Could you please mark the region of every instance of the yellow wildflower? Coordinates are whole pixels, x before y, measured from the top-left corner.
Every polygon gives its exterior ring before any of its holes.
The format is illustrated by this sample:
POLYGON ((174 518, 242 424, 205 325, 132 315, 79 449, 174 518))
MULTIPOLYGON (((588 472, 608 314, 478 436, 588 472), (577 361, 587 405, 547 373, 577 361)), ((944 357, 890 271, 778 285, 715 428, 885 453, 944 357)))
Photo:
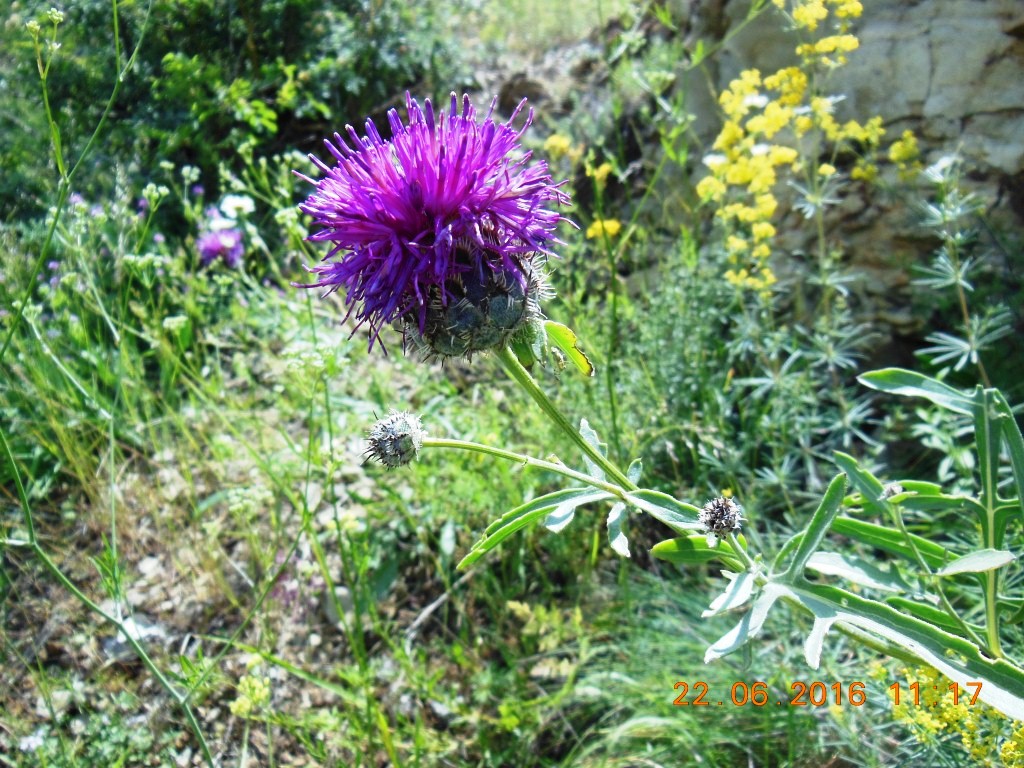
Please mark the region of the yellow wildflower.
POLYGON ((748 247, 748 243, 745 239, 735 235, 729 235, 726 240, 726 248, 730 254, 737 254, 746 251, 748 247))
POLYGON ((898 165, 903 166, 919 158, 920 153, 917 141, 913 132, 909 130, 905 130, 900 139, 895 142, 890 146, 888 154, 890 160, 898 165))
POLYGON ((806 0, 794 6, 792 13, 792 17, 795 24, 799 27, 812 31, 816 30, 818 24, 828 16, 828 11, 824 4, 823 0, 806 0))
POLYGON ((586 172, 587 176, 594 178, 595 182, 598 186, 603 186, 605 183, 608 176, 612 170, 611 163, 605 162, 595 168, 592 167, 588 167, 586 172))
POLYGON ((794 121, 794 132, 798 138, 812 130, 814 125, 814 119, 807 114, 796 117, 794 121))
POLYGON ((606 237, 613 238, 619 234, 622 227, 621 222, 615 219, 597 219, 587 229, 585 234, 588 239, 593 239, 606 237))
POLYGON ((859 0, 840 0, 837 2, 834 0, 836 7, 834 12, 837 17, 842 19, 853 18, 857 18, 861 16, 863 10, 863 6, 859 0))
POLYGON ((710 200, 716 202, 720 201, 724 196, 726 192, 726 184, 711 175, 702 179, 696 186, 696 191, 701 200, 710 200))
POLYGON ((799 155, 796 149, 790 147, 786 147, 778 145, 773 145, 770 150, 768 156, 772 165, 791 165, 797 162, 799 155))
POLYGON ((735 122, 730 120, 724 124, 713 146, 716 149, 727 151, 733 147, 744 138, 744 130, 735 122))
POLYGON ((268 677, 259 677, 252 675, 246 675, 240 679, 238 687, 238 696, 229 706, 231 713, 237 717, 246 718, 263 708, 270 701, 270 681, 268 677))
MULTIPOLYGON (((834 53, 844 54, 856 50, 859 46, 859 40, 853 35, 845 34, 825 37, 813 43, 802 44, 796 48, 796 53, 805 58, 812 58, 818 56, 824 56, 834 53)), ((841 61, 845 62, 842 56, 841 61)))
POLYGON ((832 164, 824 163, 819 166, 817 171, 819 175, 826 178, 836 174, 838 170, 832 164))
POLYGON ((777 201, 772 194, 760 194, 755 199, 755 212, 758 217, 764 219, 770 219, 774 214, 777 207, 777 201))
POLYGON ((546 153, 553 159, 557 159, 569 153, 572 145, 569 137, 561 134, 551 134, 545 141, 543 146, 546 153))
POLYGON ((777 101, 770 101, 765 107, 762 113, 751 117, 746 124, 747 131, 752 134, 758 133, 763 134, 766 138, 770 138, 789 123, 793 116, 793 109, 783 106, 777 101))
POLYGON ((739 77, 731 81, 728 87, 719 97, 719 102, 728 118, 733 121, 738 121, 746 115, 753 103, 752 98, 757 96, 758 90, 761 83, 760 71, 754 68, 741 72, 739 77))
POLYGON ((776 228, 769 222, 765 221, 761 221, 753 224, 751 228, 751 233, 755 240, 760 241, 774 237, 776 233, 776 228))
POLYGON ((871 182, 876 179, 878 171, 877 166, 871 163, 864 161, 859 161, 850 172, 851 179, 871 182))
POLYGON ((780 70, 764 79, 765 87, 779 92, 778 103, 784 106, 797 106, 802 100, 806 92, 808 84, 808 77, 799 67, 788 67, 780 70))

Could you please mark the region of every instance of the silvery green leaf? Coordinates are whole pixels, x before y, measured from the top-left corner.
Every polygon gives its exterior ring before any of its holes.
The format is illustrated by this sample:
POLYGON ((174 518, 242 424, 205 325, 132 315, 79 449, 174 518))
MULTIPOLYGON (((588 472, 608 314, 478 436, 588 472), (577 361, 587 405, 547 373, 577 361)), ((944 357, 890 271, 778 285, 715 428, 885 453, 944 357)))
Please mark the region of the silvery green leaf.
POLYGON ((547 517, 544 522, 544 526, 553 533, 559 533, 571 523, 575 514, 576 505, 571 502, 567 502, 560 505, 552 512, 547 517))
POLYGON ((608 515, 607 521, 608 535, 610 546, 616 553, 623 557, 630 557, 629 545, 628 540, 622 530, 623 524, 626 518, 626 505, 622 502, 617 502, 612 507, 608 515))
POLYGON ((458 565, 458 570, 465 570, 511 535, 540 519, 549 515, 560 507, 570 505, 574 508, 585 503, 613 498, 609 493, 588 488, 573 488, 556 491, 531 500, 509 511, 489 525, 482 536, 458 565))
POLYGON ((768 612, 778 599, 787 593, 788 589, 783 585, 775 583, 768 583, 755 601, 750 611, 745 614, 737 625, 707 649, 704 659, 705 664, 722 657, 740 648, 750 639, 758 634, 767 618, 768 612))
POLYGON ((791 581, 801 577, 807 562, 813 553, 817 550, 838 514, 843 500, 847 476, 842 472, 831 481, 817 509, 808 523, 785 575, 786 579, 791 581))
MULTIPOLYGON (((583 418, 580 423, 579 431, 580 435, 584 440, 598 451, 602 456, 606 455, 606 446, 602 444, 596 432, 589 424, 587 420, 583 418)), ((602 481, 606 481, 606 473, 591 460, 589 456, 584 455, 583 459, 587 470, 587 474, 596 479, 602 481)))
POLYGON ((1008 564, 1015 559, 1013 553, 1004 550, 982 549, 958 558, 936 571, 936 575, 945 576, 966 573, 980 573, 995 570, 1008 564))
POLYGON ((631 462, 627 470, 627 477, 632 483, 636 484, 639 482, 642 472, 642 461, 638 457, 631 462))
POLYGON ((865 587, 897 592, 904 591, 912 591, 910 586, 894 571, 886 571, 859 557, 837 553, 817 552, 807 561, 807 567, 820 573, 844 578, 865 587))
POLYGON ((900 647, 905 651, 962 686, 974 682, 983 682, 978 698, 1012 719, 1024 719, 1024 670, 1005 659, 992 659, 981 652, 976 645, 962 637, 946 632, 930 623, 906 614, 890 606, 835 587, 805 582, 800 582, 792 586, 778 585, 782 590, 781 594, 800 604, 815 616, 816 622, 805 648, 809 664, 816 662, 820 651, 819 637, 823 638, 828 629, 835 624, 849 625, 900 647))
POLYGON ((700 509, 690 504, 684 503, 662 492, 646 489, 641 489, 626 495, 629 503, 650 515, 679 533, 685 533, 703 527, 698 521, 700 509))
POLYGON ((738 574, 723 572, 726 577, 730 579, 730 584, 722 594, 718 596, 702 614, 703 619, 712 616, 740 607, 745 604, 751 596, 756 583, 754 574, 748 571, 738 574))

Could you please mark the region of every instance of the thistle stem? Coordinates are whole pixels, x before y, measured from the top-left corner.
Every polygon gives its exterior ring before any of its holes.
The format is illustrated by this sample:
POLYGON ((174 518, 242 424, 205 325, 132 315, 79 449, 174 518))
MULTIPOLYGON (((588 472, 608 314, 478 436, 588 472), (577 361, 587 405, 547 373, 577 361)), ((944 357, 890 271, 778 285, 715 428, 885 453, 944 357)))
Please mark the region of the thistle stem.
POLYGON ((546 415, 599 467, 620 487, 628 491, 638 490, 638 486, 630 480, 594 446, 590 444, 570 422, 539 387, 531 375, 522 365, 512 350, 507 347, 502 347, 494 352, 512 378, 525 389, 546 415))
POLYGON ((579 481, 609 493, 625 501, 625 489, 611 483, 605 482, 586 474, 571 469, 562 464, 537 459, 533 457, 478 443, 462 440, 425 437, 422 442, 423 448, 446 448, 470 451, 498 457, 523 465, 554 472, 571 479, 579 481))

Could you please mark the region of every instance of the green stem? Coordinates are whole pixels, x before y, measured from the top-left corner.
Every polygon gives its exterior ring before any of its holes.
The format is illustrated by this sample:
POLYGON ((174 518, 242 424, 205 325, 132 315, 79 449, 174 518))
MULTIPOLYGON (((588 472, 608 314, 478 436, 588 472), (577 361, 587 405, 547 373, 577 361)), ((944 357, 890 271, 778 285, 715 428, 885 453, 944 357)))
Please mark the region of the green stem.
POLYGON ((907 529, 898 505, 890 505, 894 522, 897 528, 903 536, 906 543, 923 573, 927 574, 929 581, 935 590, 945 611, 958 625, 963 633, 980 647, 984 645, 982 640, 960 616, 949 601, 941 584, 941 580, 936 577, 919 551, 913 538, 907 529))
POLYGON ((630 480, 594 446, 587 442, 583 437, 539 387, 528 371, 524 368, 510 348, 503 347, 494 352, 511 377, 525 389, 544 412, 587 456, 623 489, 630 491, 638 490, 638 486, 630 480))
POLYGON ((580 472, 571 469, 562 464, 540 460, 527 455, 515 453, 510 451, 469 441, 426 437, 423 441, 423 448, 445 448, 470 451, 498 457, 520 464, 557 473, 607 492, 626 502, 626 495, 623 488, 617 485, 603 481, 580 472))

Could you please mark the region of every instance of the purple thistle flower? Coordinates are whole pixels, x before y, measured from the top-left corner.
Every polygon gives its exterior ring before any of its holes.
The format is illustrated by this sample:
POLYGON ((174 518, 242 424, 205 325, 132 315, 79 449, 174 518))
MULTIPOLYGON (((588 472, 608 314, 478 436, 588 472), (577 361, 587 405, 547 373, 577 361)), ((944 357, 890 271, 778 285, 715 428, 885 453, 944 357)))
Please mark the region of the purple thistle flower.
POLYGON ((241 231, 237 229, 222 229, 201 234, 197 241, 197 247, 199 251, 201 264, 205 267, 209 265, 218 258, 222 258, 229 268, 235 268, 240 264, 244 250, 241 231))
POLYGON ((532 153, 521 151, 519 140, 534 116, 531 109, 521 131, 511 126, 526 101, 522 101, 506 124, 493 122, 494 103, 481 123, 466 95, 459 113, 457 95, 452 92, 450 111, 436 114, 428 99, 423 108, 407 94, 408 125, 403 124, 396 110, 388 112, 392 138, 384 141, 371 119, 366 122, 366 135, 361 138, 351 126, 346 126, 351 145, 338 133, 324 143, 338 164, 331 168, 311 154, 310 158, 325 175, 318 181, 296 172, 317 189, 299 208, 319 227, 307 240, 334 244, 322 262, 309 270, 318 280, 298 287, 345 288, 349 315, 370 326, 370 347, 385 325, 400 319, 424 331, 429 306, 438 300, 446 306, 455 299, 451 281, 468 272, 475 272, 477 283, 512 275, 525 288, 532 275, 531 261, 535 254, 549 254, 547 244, 559 242, 553 233, 562 216, 544 206, 569 203, 569 196, 552 183, 545 162, 527 165, 532 153))

